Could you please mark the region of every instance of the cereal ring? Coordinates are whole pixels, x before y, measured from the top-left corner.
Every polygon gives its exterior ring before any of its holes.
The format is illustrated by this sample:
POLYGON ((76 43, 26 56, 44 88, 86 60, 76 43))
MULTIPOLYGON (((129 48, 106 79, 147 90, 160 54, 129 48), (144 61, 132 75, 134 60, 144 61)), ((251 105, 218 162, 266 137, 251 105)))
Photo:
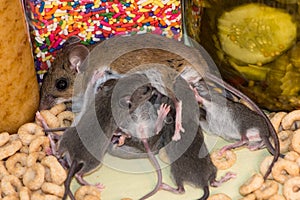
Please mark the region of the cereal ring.
POLYGON ((287 113, 285 112, 277 112, 270 120, 277 134, 279 131, 280 125, 282 120, 284 116, 286 116, 287 113))
POLYGON ((276 194, 272 196, 268 199, 271 200, 285 200, 287 199, 283 196, 279 194, 276 194))
POLYGON ((46 182, 42 184, 41 189, 44 193, 49 194, 51 194, 59 197, 63 197, 64 193, 64 186, 57 185, 53 183, 46 182))
POLYGON ((20 179, 13 175, 9 175, 4 177, 3 178, 1 182, 1 186, 2 192, 3 194, 8 196, 9 195, 13 195, 17 196, 22 186, 20 179))
POLYGON ((223 170, 230 168, 236 161, 236 154, 231 150, 227 150, 221 155, 220 156, 219 151, 216 151, 211 154, 211 158, 213 163, 218 169, 223 170))
POLYGON ((65 180, 67 176, 67 173, 58 161, 54 156, 46 156, 41 162, 44 166, 49 168, 50 170, 50 172, 51 180, 46 180, 48 181, 57 184, 57 185, 61 185, 65 180))
POLYGON ((98 188, 94 186, 90 186, 86 185, 87 186, 81 186, 75 193, 75 199, 82 200, 88 200, 92 198, 95 199, 99 200, 101 195, 101 194, 98 188))
POLYGON ((19 151, 22 153, 24 153, 28 154, 29 152, 29 146, 25 145, 26 146, 23 145, 19 151))
MULTIPOLYGON (((273 156, 266 156, 262 162, 261 161, 260 170, 261 174, 266 174, 266 173, 268 170, 273 160, 273 156)), ((270 174, 267 178, 269 179, 273 179, 273 177, 271 173, 270 174)), ((277 159, 279 160, 282 158, 277 159)))
POLYGON ((45 194, 47 195, 44 195, 45 199, 46 200, 60 200, 62 199, 54 195, 45 194))
POLYGON ((34 140, 36 137, 40 136, 44 136, 46 134, 43 131, 43 129, 41 127, 34 123, 29 123, 22 125, 18 130, 18 134, 20 139, 21 139, 23 145, 29 145, 33 139, 34 140))
POLYGON ((0 181, 1 181, 3 177, 9 175, 9 172, 7 170, 5 164, 4 166, 4 161, 0 161, 0 181))
POLYGON ((6 164, 6 165, 8 172, 15 176, 19 178, 25 173, 27 164, 27 157, 28 155, 24 153, 17 153, 7 159, 6 164))
POLYGON ((54 115, 48 110, 44 110, 40 111, 40 113, 43 118, 49 127, 50 128, 55 128, 59 127, 59 122, 58 118, 54 115))
POLYGON ((12 141, 19 140, 20 139, 18 134, 10 134, 9 141, 11 142, 12 141))
POLYGON ((251 193, 252 194, 249 194, 241 199, 239 200, 256 200, 256 198, 255 194, 251 193))
POLYGON ((66 105, 63 103, 59 103, 61 104, 57 104, 54 106, 49 110, 50 112, 51 113, 56 116, 57 115, 66 110, 66 105))
POLYGON ((215 194, 210 196, 207 200, 231 200, 231 198, 225 194, 223 193, 218 193, 220 194, 215 194))
POLYGON ((33 192, 30 198, 32 200, 45 200, 45 197, 38 191, 34 192, 33 192))
POLYGON ((0 147, 0 160, 2 160, 16 153, 22 146, 22 142, 19 140, 14 140, 12 141, 11 141, 0 147))
POLYGON ((83 199, 81 200, 99 200, 101 199, 93 195, 85 195, 83 199))
POLYGON ((298 158, 297 158, 295 162, 296 162, 299 167, 300 167, 300 157, 298 158))
POLYGON ((67 127, 71 126, 72 123, 74 119, 75 115, 73 112, 69 111, 64 111, 57 115, 58 121, 59 119, 60 127, 67 127))
POLYGON ((297 152, 298 153, 300 153, 300 129, 299 129, 295 131, 292 139, 292 145, 291 145, 293 150, 297 152))
POLYGON ((289 151, 284 157, 284 159, 289 160, 295 162, 300 156, 297 152, 293 151, 289 151))
POLYGON ((284 131, 282 131, 277 134, 278 136, 280 147, 280 153, 284 153, 288 152, 292 142, 293 132, 294 131, 286 130, 284 131))
POLYGON ((45 168, 45 181, 50 182, 52 182, 51 173, 50 169, 48 167, 44 166, 45 168))
POLYGON ((267 180, 267 181, 262 184, 262 185, 258 190, 254 191, 254 195, 255 194, 257 199, 268 199, 272 196, 276 194, 278 192, 279 186, 277 182, 272 180, 267 180))
POLYGON ((42 151, 43 150, 45 151, 50 148, 50 142, 48 137, 46 136, 40 136, 38 137, 31 142, 29 146, 29 153, 42 151))
POLYGON ((295 110, 293 111, 292 111, 283 117, 283 118, 281 123, 284 130, 286 130, 290 129, 292 125, 295 121, 299 121, 300 119, 300 110, 295 110))
POLYGON ((45 171, 45 169, 43 165, 39 163, 37 163, 28 168, 27 169, 23 176, 23 184, 31 190, 38 190, 42 185, 44 181, 45 171))
POLYGON ((260 174, 255 174, 251 176, 250 179, 247 180, 239 189, 240 194, 244 196, 251 193, 252 192, 260 188, 263 184, 264 180, 262 175, 260 174))
POLYGON ((22 187, 20 190, 19 194, 20 200, 30 200, 31 191, 26 187, 22 187))
POLYGON ((8 142, 10 138, 10 136, 8 132, 2 132, 4 133, 0 133, 0 146, 2 146, 8 142))
POLYGON ((60 200, 62 199, 54 195, 50 195, 46 194, 46 195, 41 193, 38 191, 36 192, 34 192, 31 197, 31 200, 60 200))
POLYGON ((1 200, 19 200, 19 198, 15 195, 8 195, 10 196, 6 196, 1 200))
POLYGON ((44 152, 39 151, 41 152, 33 152, 28 155, 27 160, 27 167, 30 167, 35 164, 38 160, 41 161, 46 155, 46 153, 44 152))
POLYGON ((285 183, 283 185, 283 195, 284 195, 286 199, 291 200, 299 200, 300 198, 300 190, 299 192, 300 184, 300 177, 298 176, 294 177, 293 177, 285 181, 285 183))
POLYGON ((274 165, 272 170, 272 174, 275 180, 282 184, 289 178, 291 177, 298 176, 299 174, 299 168, 297 164, 297 163, 288 160, 282 159, 280 160, 278 160, 274 165))
POLYGON ((291 129, 293 131, 294 131, 300 128, 300 121, 296 121, 292 124, 291 129))

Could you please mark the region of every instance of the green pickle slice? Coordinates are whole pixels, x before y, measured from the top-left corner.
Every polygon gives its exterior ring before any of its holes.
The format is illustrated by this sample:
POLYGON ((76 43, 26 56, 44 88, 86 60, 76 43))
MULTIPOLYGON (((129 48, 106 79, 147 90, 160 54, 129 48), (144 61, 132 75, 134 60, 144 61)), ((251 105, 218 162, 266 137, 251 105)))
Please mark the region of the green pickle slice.
POLYGON ((260 4, 254 3, 239 6, 228 12, 224 12, 218 20, 218 34, 222 50, 228 55, 239 61, 249 64, 261 65, 273 61, 274 59, 292 46, 296 40, 297 32, 297 26, 290 14, 278 8, 275 8, 260 4))

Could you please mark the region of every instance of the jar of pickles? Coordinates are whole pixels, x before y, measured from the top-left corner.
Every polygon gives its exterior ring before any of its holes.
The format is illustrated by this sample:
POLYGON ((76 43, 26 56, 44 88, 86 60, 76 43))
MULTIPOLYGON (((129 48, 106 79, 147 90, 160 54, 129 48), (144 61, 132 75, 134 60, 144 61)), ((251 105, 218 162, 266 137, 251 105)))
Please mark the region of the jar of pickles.
POLYGON ((257 1, 241 0, 183 0, 183 7, 184 21, 186 34, 201 44, 208 52, 212 57, 217 65, 224 80, 231 84, 246 94, 262 108, 272 111, 286 110, 287 111, 300 108, 300 6, 300 0, 261 0, 257 1))

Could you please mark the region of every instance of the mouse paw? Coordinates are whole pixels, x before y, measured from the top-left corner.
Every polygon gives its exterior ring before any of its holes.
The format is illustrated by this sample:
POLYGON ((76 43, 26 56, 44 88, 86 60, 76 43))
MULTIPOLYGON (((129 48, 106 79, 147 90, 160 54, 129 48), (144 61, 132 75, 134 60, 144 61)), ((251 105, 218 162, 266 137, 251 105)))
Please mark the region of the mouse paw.
POLYGON ((162 104, 161 105, 158 111, 157 110, 158 116, 160 116, 164 119, 166 117, 170 110, 170 105, 168 105, 164 103, 162 104))
POLYGON ((177 189, 170 186, 170 185, 163 183, 162 184, 160 187, 160 189, 172 192, 176 194, 181 194, 185 193, 185 190, 183 186, 179 186, 177 189))
POLYGON ((178 122, 176 122, 175 128, 175 132, 172 138, 173 141, 177 141, 181 139, 181 135, 180 132, 184 132, 185 131, 183 127, 182 126, 181 122, 176 123, 178 122))
POLYGON ((36 122, 39 126, 40 125, 45 129, 49 129, 49 127, 46 121, 39 111, 37 111, 35 115, 36 122))
POLYGON ((118 147, 122 146, 123 144, 124 146, 125 141, 127 138, 131 138, 131 135, 129 134, 127 134, 119 130, 118 130, 114 132, 113 135, 111 142, 114 144, 117 144, 118 147))
POLYGON ((195 97, 197 102, 202 104, 204 99, 200 96, 196 88, 192 88, 191 86, 189 87, 193 90, 194 94, 195 97))
POLYGON ((221 155, 228 150, 234 149, 248 144, 248 141, 246 140, 242 140, 240 141, 239 141, 235 143, 228 145, 225 146, 221 148, 220 152, 219 150, 219 155, 221 155))
POLYGON ((104 184, 100 183, 96 183, 94 186, 100 191, 103 191, 105 188, 104 184))
POLYGON ((166 117, 170 111, 170 105, 169 105, 162 103, 158 111, 157 112, 158 116, 156 122, 155 129, 155 133, 158 134, 161 130, 163 126, 164 121, 166 117))
POLYGON ((248 148, 250 151, 255 151, 260 149, 265 148, 265 144, 262 140, 261 142, 257 142, 253 144, 251 143, 249 143, 248 148))
POLYGON ((173 141, 177 141, 181 139, 181 135, 180 132, 175 133, 177 132, 175 132, 172 138, 173 141))
POLYGON ((50 147, 46 147, 45 150, 45 152, 47 156, 54 155, 54 153, 53 153, 51 148, 50 147))
POLYGON ((231 172, 227 172, 224 176, 220 178, 221 179, 217 181, 217 180, 212 181, 210 184, 212 187, 218 187, 222 185, 222 183, 226 182, 231 179, 236 178, 237 174, 236 176, 236 173, 231 172))
POLYGON ((122 134, 119 139, 117 146, 119 147, 123 145, 124 145, 125 141, 127 138, 131 138, 131 135, 126 134, 122 134))

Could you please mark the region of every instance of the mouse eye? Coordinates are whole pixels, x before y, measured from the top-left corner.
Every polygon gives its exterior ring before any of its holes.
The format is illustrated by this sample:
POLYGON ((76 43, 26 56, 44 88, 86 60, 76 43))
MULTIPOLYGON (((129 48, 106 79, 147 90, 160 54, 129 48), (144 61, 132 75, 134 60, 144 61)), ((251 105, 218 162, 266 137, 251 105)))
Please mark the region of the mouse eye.
POLYGON ((57 80, 56 79, 56 83, 55 86, 57 90, 62 91, 66 89, 67 87, 68 89, 69 84, 67 79, 65 78, 61 78, 57 80))
POLYGON ((164 121, 166 124, 172 124, 174 121, 172 117, 171 116, 167 116, 164 121))
POLYGON ((122 107, 120 108, 129 109, 131 108, 131 104, 130 97, 124 97, 119 100, 119 105, 122 107))
POLYGON ((150 86, 144 86, 143 89, 142 94, 145 95, 149 93, 150 91, 151 93, 151 89, 150 86))

